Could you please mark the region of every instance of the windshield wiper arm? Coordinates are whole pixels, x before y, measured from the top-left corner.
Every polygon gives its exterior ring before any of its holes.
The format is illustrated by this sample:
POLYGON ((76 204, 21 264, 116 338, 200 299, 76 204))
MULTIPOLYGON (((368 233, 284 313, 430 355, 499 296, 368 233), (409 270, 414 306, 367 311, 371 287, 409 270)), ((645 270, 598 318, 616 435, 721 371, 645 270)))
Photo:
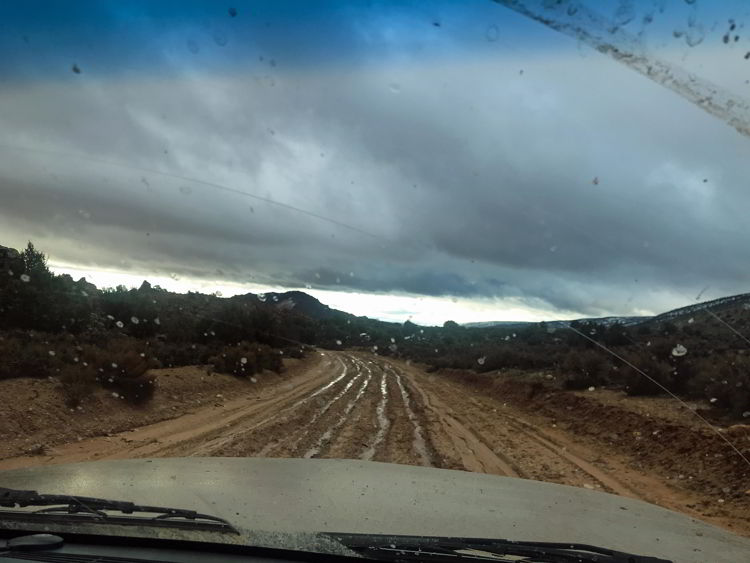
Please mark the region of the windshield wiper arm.
MULTIPOLYGON (((123 501, 81 496, 56 494, 42 494, 32 490, 19 490, 0 487, 0 507, 12 508, 39 507, 48 507, 30 512, 13 512, 14 515, 59 514, 75 515, 80 514, 93 516, 97 519, 111 520, 111 516, 104 511, 117 512, 128 515, 138 513, 157 514, 151 518, 138 517, 134 520, 141 524, 172 519, 180 519, 197 522, 214 524, 221 528, 237 533, 236 529, 227 521, 219 517, 184 509, 144 505, 140 505, 127 501, 123 501)), ((0 517, 5 512, 0 511, 0 517)))
POLYGON ((350 549, 368 558, 388 561, 407 560, 415 560, 436 562, 451 562, 462 559, 499 562, 508 561, 517 562, 519 557, 525 557, 524 561, 551 563, 586 562, 609 563, 672 563, 667 560, 653 557, 636 555, 585 544, 518 541, 476 538, 435 537, 333 533, 329 535, 350 549))

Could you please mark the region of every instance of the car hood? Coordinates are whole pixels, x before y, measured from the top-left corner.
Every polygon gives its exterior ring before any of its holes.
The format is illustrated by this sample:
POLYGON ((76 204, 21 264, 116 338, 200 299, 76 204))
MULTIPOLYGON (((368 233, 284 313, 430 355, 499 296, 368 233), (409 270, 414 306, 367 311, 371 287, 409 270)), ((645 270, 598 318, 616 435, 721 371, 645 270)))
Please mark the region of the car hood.
POLYGON ((605 493, 549 483, 459 471, 352 460, 238 458, 166 458, 92 462, 38 467, 0 472, 0 486, 56 493, 99 497, 190 509, 223 517, 242 530, 262 531, 307 537, 312 532, 332 532, 500 538, 529 541, 580 542, 643 555, 657 556, 679 562, 735 562, 750 559, 750 541, 689 517, 644 502, 605 493))

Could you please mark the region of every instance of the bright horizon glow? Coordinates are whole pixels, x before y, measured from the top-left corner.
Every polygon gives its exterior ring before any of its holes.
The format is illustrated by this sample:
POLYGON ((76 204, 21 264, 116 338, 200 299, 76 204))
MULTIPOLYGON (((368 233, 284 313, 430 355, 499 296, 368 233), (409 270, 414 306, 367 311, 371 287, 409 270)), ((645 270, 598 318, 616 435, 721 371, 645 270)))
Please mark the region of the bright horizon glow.
POLYGON ((208 294, 217 293, 223 297, 253 293, 300 291, 307 293, 330 307, 358 316, 363 316, 384 321, 401 323, 408 321, 425 326, 440 326, 446 321, 451 320, 459 323, 499 321, 519 321, 534 322, 570 319, 585 316, 575 311, 559 312, 527 306, 518 299, 442 297, 401 294, 384 294, 287 287, 191 278, 175 278, 168 276, 126 272, 103 269, 94 270, 76 265, 50 262, 48 268, 57 275, 67 274, 76 280, 82 278, 102 289, 122 285, 128 288, 138 288, 145 279, 152 285, 177 293, 198 292, 208 294))

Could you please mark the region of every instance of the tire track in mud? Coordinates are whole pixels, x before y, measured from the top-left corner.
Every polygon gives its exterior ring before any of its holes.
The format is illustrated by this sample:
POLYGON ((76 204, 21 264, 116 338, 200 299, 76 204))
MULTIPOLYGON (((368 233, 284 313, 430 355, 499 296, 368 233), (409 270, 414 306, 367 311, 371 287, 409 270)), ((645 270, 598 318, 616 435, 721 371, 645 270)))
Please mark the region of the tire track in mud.
POLYGON ((381 376, 379 385, 380 397, 377 405, 375 409, 376 425, 375 437, 365 451, 360 454, 359 458, 370 462, 374 457, 376 452, 385 438, 390 429, 391 423, 386 413, 389 395, 388 390, 388 374, 386 370, 381 367, 381 376))
POLYGON ((462 435, 459 426, 465 426, 513 470, 508 475, 594 488, 633 498, 643 498, 638 492, 577 454, 567 445, 559 442, 545 433, 543 429, 515 417, 499 408, 497 402, 483 401, 464 390, 454 383, 449 384, 439 381, 437 377, 419 373, 412 376, 416 379, 431 378, 428 387, 431 392, 431 400, 438 400, 436 405, 442 413, 448 413, 445 421, 462 435), (470 414, 470 421, 464 413, 451 413, 442 400, 447 397, 458 404, 469 403, 463 411, 470 414))
MULTIPOLYGON (((410 393, 403 381, 400 373, 389 364, 384 363, 384 370, 390 373, 393 377, 395 381, 401 401, 402 407, 411 426, 412 434, 412 446, 418 457, 419 464, 428 467, 435 466, 440 467, 441 465, 437 460, 434 446, 425 433, 426 421, 423 417, 418 417, 412 405, 412 401, 413 393, 410 393)), ((418 410, 423 413, 425 406, 420 404, 418 410)))
POLYGON ((321 457, 330 445, 336 436, 336 434, 347 421, 350 413, 360 400, 370 385, 373 376, 372 369, 357 359, 363 369, 363 373, 366 373, 365 378, 355 395, 347 404, 335 423, 322 433, 312 447, 309 448, 304 454, 303 458, 321 457))
MULTIPOLYGON (((265 457, 276 452, 286 451, 292 454, 297 450, 300 444, 310 433, 316 424, 336 403, 342 399, 362 375, 361 366, 356 360, 346 357, 351 363, 351 368, 357 372, 343 383, 343 388, 328 401, 319 400, 315 402, 319 409, 313 412, 309 420, 298 420, 300 413, 291 413, 295 420, 288 416, 285 421, 294 423, 295 427, 301 427, 299 431, 283 432, 276 432, 282 436, 269 442, 256 454, 260 457, 265 457)), ((331 389, 348 375, 350 366, 342 362, 344 369, 342 374, 310 396, 309 401, 331 389)), ((292 410, 308 400, 302 400, 291 407, 292 410)))
MULTIPOLYGON (((434 434, 432 438, 435 448, 450 465, 470 471, 517 477, 526 477, 514 461, 500 450, 491 447, 482 436, 469 427, 461 423, 451 408, 434 394, 427 393, 422 385, 417 383, 414 377, 404 375, 422 400, 423 406, 432 413, 433 426, 438 426, 439 430, 433 430, 434 434), (438 440, 438 434, 443 438, 438 440)), ((394 371, 399 369, 389 364, 394 371)))
MULTIPOLYGON (((603 491, 633 498, 641 498, 637 491, 613 477, 570 450, 569 446, 558 442, 553 438, 545 433, 541 428, 501 411, 497 411, 498 415, 503 418, 510 427, 520 436, 534 442, 552 454, 567 461, 573 467, 587 475, 589 480, 599 484, 603 491)), ((470 401, 480 410, 484 408, 475 398, 470 401)))
POLYGON ((240 425, 227 424, 226 428, 215 437, 211 439, 205 440, 189 453, 193 456, 230 455, 258 455, 253 447, 256 442, 253 436, 261 431, 268 435, 265 439, 261 437, 263 443, 262 448, 276 435, 286 436, 286 433, 267 433, 266 425, 279 425, 294 415, 296 410, 331 391, 349 374, 349 366, 346 361, 350 358, 345 356, 343 360, 336 355, 341 373, 323 385, 318 387, 311 393, 305 393, 290 405, 283 406, 286 401, 277 401, 262 412, 267 415, 258 421, 257 417, 253 417, 244 424, 240 425))

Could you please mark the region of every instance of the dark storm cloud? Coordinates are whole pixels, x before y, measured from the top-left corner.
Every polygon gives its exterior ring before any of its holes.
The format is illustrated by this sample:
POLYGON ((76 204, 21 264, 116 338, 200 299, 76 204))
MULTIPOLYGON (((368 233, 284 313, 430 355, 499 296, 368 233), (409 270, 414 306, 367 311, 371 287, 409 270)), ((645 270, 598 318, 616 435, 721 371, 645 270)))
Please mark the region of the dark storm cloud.
MULTIPOLYGON (((30 81, 20 73, 0 91, 0 244, 22 245, 29 237, 59 262, 194 277, 355 291, 400 292, 438 296, 519 298, 535 306, 592 314, 656 311, 686 302, 708 283, 717 294, 746 291, 750 195, 745 188, 747 139, 653 83, 594 54, 579 53, 565 40, 489 3, 472 15, 441 5, 425 13, 416 2, 401 16, 389 7, 338 10, 330 43, 308 59, 299 54, 321 40, 320 27, 296 28, 295 50, 286 41, 287 57, 273 54, 279 32, 256 36, 243 48, 233 34, 231 65, 221 57, 215 41, 202 63, 183 43, 195 34, 206 41, 217 24, 185 19, 185 29, 170 27, 160 51, 153 17, 145 24, 158 63, 130 68, 114 56, 108 73, 83 70, 30 81), (498 26, 500 41, 486 39, 488 25, 498 26), (442 16, 441 27, 414 24, 442 16), (322 53, 336 50, 348 55, 328 60, 322 53)), ((707 53, 715 80, 732 77, 736 66, 721 54, 707 53)))

